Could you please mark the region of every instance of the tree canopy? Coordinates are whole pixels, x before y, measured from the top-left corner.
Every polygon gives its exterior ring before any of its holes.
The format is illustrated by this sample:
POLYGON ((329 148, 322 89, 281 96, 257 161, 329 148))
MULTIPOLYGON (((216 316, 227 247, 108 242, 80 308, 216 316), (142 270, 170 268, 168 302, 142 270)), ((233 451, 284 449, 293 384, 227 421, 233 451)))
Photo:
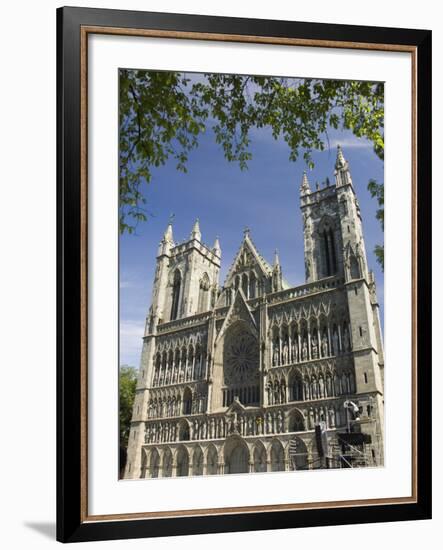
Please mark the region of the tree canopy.
MULTIPOLYGON (((368 184, 368 189, 372 197, 376 199, 378 203, 378 208, 376 212, 376 218, 380 223, 383 232, 384 230, 384 183, 379 183, 375 180, 371 179, 368 184)), ((374 249, 374 253, 376 256, 378 262, 384 271, 384 245, 376 245, 374 249)))
POLYGON ((120 441, 120 447, 126 449, 128 441, 130 425, 135 394, 137 375, 136 368, 125 365, 121 365, 119 373, 119 419, 120 441))
POLYGON ((372 142, 375 154, 382 160, 384 152, 384 87, 382 83, 353 81, 284 78, 218 74, 204 74, 191 77, 185 73, 120 69, 119 158, 120 231, 132 233, 138 222, 147 220, 143 187, 152 181, 153 170, 172 159, 178 171, 186 172, 189 153, 198 146, 198 137, 210 127, 227 160, 239 164, 240 169, 245 170, 252 157, 250 149, 250 129, 269 127, 275 140, 281 138, 289 145, 289 161, 296 161, 301 155, 309 167, 313 167, 312 154, 314 150, 324 151, 328 141, 328 129, 349 129, 358 137, 366 138, 372 142))

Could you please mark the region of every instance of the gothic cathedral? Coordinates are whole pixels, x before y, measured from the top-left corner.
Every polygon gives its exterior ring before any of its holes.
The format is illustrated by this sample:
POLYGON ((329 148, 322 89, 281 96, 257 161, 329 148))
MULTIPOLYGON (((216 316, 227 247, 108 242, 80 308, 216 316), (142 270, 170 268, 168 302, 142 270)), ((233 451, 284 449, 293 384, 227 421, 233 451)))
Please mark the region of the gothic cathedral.
POLYGON ((293 288, 285 281, 277 252, 272 265, 261 256, 247 229, 223 286, 219 284, 221 249, 217 238, 212 248, 203 243, 198 221, 194 225, 188 241, 175 245, 170 224, 159 245, 151 305, 147 318, 124 475, 126 479, 296 470, 301 469, 382 466, 384 437, 383 400, 384 356, 374 275, 368 268, 359 206, 348 165, 339 146, 335 168, 335 182, 312 191, 305 172, 300 189, 301 212, 303 217, 306 282, 293 288))

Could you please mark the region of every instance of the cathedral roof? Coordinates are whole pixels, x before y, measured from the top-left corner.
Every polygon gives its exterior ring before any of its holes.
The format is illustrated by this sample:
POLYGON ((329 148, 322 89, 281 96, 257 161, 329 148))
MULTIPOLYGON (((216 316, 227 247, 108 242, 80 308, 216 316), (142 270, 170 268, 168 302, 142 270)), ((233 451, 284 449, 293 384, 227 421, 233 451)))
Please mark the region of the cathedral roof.
POLYGON ((249 234, 249 230, 245 230, 243 240, 226 277, 225 286, 228 286, 231 279, 236 273, 237 271, 241 271, 248 263, 252 267, 258 266, 263 275, 270 277, 272 274, 273 268, 258 251, 249 234))
MULTIPOLYGON (((226 287, 231 286, 233 277, 239 272, 245 271, 245 268, 258 268, 259 274, 271 279, 274 268, 260 253, 251 238, 249 229, 244 230, 244 236, 239 249, 230 267, 226 277, 224 286, 226 287)), ((282 282, 282 289, 288 289, 292 287, 283 277, 282 282)))

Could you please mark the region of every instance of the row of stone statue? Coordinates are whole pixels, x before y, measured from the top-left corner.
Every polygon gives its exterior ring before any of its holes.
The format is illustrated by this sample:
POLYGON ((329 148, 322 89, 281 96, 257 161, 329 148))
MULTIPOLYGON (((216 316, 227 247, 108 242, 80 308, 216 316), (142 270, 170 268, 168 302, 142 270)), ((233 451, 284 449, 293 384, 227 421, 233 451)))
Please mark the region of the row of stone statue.
POLYGON ((178 392, 177 395, 170 395, 166 397, 151 398, 148 403, 148 411, 147 409, 148 418, 161 418, 192 414, 196 414, 205 412, 207 404, 207 395, 203 393, 197 392, 190 393, 190 389, 186 391, 182 399, 182 395, 178 392))
POLYGON ((206 365, 205 356, 202 352, 194 355, 192 349, 188 350, 184 347, 181 352, 178 349, 174 355, 172 351, 168 354, 165 352, 156 354, 154 365, 155 365, 152 386, 154 387, 179 383, 203 379, 206 375, 206 365))
POLYGON ((176 422, 167 421, 161 422, 150 422, 146 424, 145 437, 145 443, 162 443, 180 441, 215 439, 222 439, 232 434, 237 434, 243 436, 254 436, 278 434, 290 432, 301 432, 307 430, 313 430, 318 422, 324 422, 327 428, 333 428, 346 424, 346 412, 343 406, 331 406, 310 407, 302 412, 298 410, 293 411, 287 415, 281 410, 268 411, 263 415, 243 414, 235 413, 225 416, 197 419, 188 422, 184 420, 176 422))
POLYGON ((284 377, 271 376, 268 381, 266 387, 268 403, 270 405, 287 403, 289 401, 301 401, 312 400, 355 393, 356 389, 355 376, 351 370, 340 374, 336 372, 331 373, 327 373, 325 377, 321 373, 318 377, 314 375, 302 377, 297 375, 292 379, 288 387, 284 377))
MULTIPOLYGON (((332 373, 304 376, 299 375, 293 377, 287 385, 285 377, 270 376, 266 385, 267 399, 267 405, 282 404, 295 401, 306 401, 352 394, 356 392, 355 376, 352 371, 344 371, 340 374, 335 371, 332 373)), ((178 390, 176 394, 156 397, 154 393, 149 401, 147 410, 148 418, 163 418, 202 413, 206 411, 207 403, 207 396, 205 392, 191 391, 188 387, 183 393, 178 390)))
POLYGON ((291 337, 287 334, 278 334, 274 336, 272 344, 272 366, 279 366, 285 365, 334 356, 351 351, 352 349, 348 326, 345 323, 341 334, 340 327, 334 326, 332 333, 327 328, 323 328, 320 336, 317 328, 313 329, 309 334, 306 330, 302 335, 296 332, 292 333, 291 337))

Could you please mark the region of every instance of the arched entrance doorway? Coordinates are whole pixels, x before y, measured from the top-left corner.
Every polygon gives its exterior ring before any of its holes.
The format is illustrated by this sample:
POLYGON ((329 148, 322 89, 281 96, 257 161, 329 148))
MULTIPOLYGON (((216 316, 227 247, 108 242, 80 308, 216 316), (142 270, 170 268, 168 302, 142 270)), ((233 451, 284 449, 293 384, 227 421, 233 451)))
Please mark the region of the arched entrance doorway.
POLYGON ((194 450, 193 455, 193 464, 192 473, 194 476, 197 475, 202 475, 203 473, 203 453, 200 447, 196 447, 194 450))
POLYGON ((159 477, 160 458, 157 450, 153 449, 151 453, 150 462, 150 470, 151 478, 155 478, 159 477))
POLYGON ((247 446, 242 439, 236 438, 227 442, 225 448, 225 473, 233 474, 240 473, 249 473, 249 451, 247 446))
POLYGON ((254 457, 254 472, 267 472, 267 455, 266 450, 264 446, 260 441, 255 445, 253 457, 254 457))
POLYGON ((177 452, 177 458, 176 456, 177 466, 177 477, 184 476, 189 476, 189 457, 188 452, 185 447, 180 447, 177 452))
POLYGON ((308 453, 306 445, 300 437, 295 437, 289 444, 289 453, 290 465, 291 469, 302 470, 309 469, 308 460, 308 453))
POLYGON ((212 445, 211 445, 208 450, 207 457, 207 471, 208 475, 212 475, 217 474, 218 458, 218 456, 216 448, 212 445))
POLYGON ((271 471, 275 472, 276 471, 284 471, 285 469, 284 456, 284 452, 282 444, 278 441, 274 441, 272 444, 270 456, 271 456, 271 471))

